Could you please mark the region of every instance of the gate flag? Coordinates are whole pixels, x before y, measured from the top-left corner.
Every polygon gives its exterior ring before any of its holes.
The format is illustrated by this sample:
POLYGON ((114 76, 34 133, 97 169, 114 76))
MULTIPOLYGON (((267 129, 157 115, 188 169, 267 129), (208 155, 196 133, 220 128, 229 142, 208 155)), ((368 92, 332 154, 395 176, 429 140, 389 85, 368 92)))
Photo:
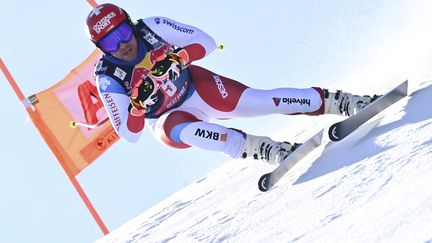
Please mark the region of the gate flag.
POLYGON ((94 128, 79 126, 74 129, 70 127, 71 121, 89 124, 95 124, 107 121, 108 116, 99 97, 93 78, 95 66, 100 58, 102 54, 98 49, 91 53, 89 57, 78 66, 71 71, 63 80, 51 87, 45 90, 28 97, 24 103, 28 105, 32 105, 36 114, 33 119, 40 132, 53 152, 71 176, 75 176, 102 154, 112 145, 116 142, 119 138, 110 122, 106 122, 99 126, 94 128))
MULTIPOLYGON (((75 68, 62 80, 53 86, 45 90, 26 98, 1 58, 0 59, 0 68, 20 101, 22 102, 32 121, 43 138, 61 165, 69 179, 91 214, 104 235, 108 234, 109 230, 95 209, 76 177, 85 168, 101 155, 119 139, 114 129, 109 121, 108 116, 99 97, 93 76, 95 67, 103 53, 96 49, 79 65, 75 68)), ((93 0, 86 0, 93 8, 98 4, 93 0)))

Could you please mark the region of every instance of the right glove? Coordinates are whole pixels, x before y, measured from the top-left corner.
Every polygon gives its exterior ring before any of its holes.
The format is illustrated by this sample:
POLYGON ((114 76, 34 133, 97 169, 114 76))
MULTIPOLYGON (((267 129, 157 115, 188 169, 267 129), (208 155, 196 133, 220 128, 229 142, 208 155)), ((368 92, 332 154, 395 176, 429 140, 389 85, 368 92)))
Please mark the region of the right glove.
POLYGON ((171 59, 175 60, 178 63, 183 67, 188 66, 190 63, 189 55, 187 51, 185 49, 181 48, 178 48, 169 53, 167 54, 171 56, 171 59))
POLYGON ((131 104, 135 109, 140 110, 146 109, 150 106, 156 103, 157 99, 156 93, 157 91, 155 85, 153 81, 150 77, 146 77, 145 79, 140 79, 134 86, 132 90, 132 92, 130 96, 130 100, 131 104))

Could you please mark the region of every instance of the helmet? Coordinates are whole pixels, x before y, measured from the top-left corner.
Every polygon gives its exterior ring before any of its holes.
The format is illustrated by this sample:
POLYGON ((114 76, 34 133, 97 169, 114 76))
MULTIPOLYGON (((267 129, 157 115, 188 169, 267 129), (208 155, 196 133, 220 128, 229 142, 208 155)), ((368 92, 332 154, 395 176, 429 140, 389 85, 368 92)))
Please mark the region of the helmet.
POLYGON ((129 23, 133 28, 133 25, 127 12, 121 8, 113 4, 106 3, 108 4, 102 4, 94 8, 89 14, 86 21, 87 29, 86 27, 87 33, 92 42, 97 45, 98 41, 112 30, 125 21, 129 23))

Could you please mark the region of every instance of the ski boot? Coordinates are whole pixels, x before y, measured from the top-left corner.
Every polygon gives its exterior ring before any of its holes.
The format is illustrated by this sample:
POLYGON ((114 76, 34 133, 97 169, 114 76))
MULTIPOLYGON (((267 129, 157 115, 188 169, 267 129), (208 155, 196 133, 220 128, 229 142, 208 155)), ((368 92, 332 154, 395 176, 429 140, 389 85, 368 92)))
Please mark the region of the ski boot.
POLYGON ((354 115, 379 97, 377 94, 372 97, 367 95, 363 96, 354 95, 349 93, 343 92, 339 90, 335 93, 330 92, 326 89, 323 89, 325 98, 325 109, 324 114, 335 114, 339 115, 350 116, 354 115))
POLYGON ((242 158, 252 157, 257 160, 259 159, 269 164, 274 165, 278 165, 282 161, 298 147, 302 144, 296 143, 292 144, 288 142, 278 142, 274 141, 268 137, 262 136, 257 136, 246 134, 246 139, 243 147, 243 151, 242 158))

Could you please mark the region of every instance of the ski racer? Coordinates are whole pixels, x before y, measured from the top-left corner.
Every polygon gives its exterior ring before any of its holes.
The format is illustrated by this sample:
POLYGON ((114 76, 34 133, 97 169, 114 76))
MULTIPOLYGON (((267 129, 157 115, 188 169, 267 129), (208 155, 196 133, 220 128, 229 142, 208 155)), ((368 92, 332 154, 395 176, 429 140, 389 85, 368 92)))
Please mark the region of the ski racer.
POLYGON ((254 89, 237 81, 192 64, 208 55, 217 48, 215 40, 203 31, 195 27, 164 17, 154 17, 139 19, 135 24, 124 9, 112 4, 102 4, 93 9, 89 14, 86 21, 89 39, 104 53, 95 70, 95 78, 99 93, 113 126, 120 137, 134 143, 141 137, 146 122, 155 137, 163 143, 174 148, 184 149, 192 146, 211 151, 222 152, 233 158, 249 158, 260 159, 271 164, 277 164, 289 155, 299 144, 273 141, 270 137, 252 135, 240 130, 211 123, 211 119, 226 119, 240 117, 250 117, 277 114, 291 115, 296 114, 314 115, 331 114, 345 115, 349 116, 354 114, 372 101, 371 96, 359 96, 339 91, 334 93, 322 88, 281 88, 269 90, 254 89))

